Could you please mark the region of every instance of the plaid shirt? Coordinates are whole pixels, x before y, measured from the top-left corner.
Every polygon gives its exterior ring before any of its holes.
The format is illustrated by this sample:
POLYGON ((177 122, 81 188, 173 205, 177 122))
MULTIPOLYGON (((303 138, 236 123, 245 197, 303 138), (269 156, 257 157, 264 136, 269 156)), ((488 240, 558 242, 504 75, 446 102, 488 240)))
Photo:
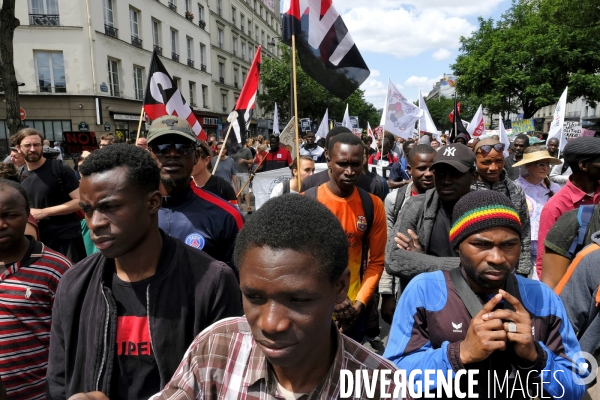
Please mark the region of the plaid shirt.
MULTIPOLYGON (((182 362, 171 380, 162 392, 152 397, 151 400, 202 399, 253 400, 283 399, 273 375, 269 371, 268 361, 253 339, 246 317, 224 319, 214 324, 198 335, 186 353, 182 362)), ((362 370, 374 371, 384 369, 393 371, 387 378, 392 381, 386 390, 392 397, 395 387, 393 380, 393 373, 397 368, 390 362, 385 360, 338 332, 337 337, 337 349, 333 365, 327 375, 311 393, 303 396, 298 400, 335 399, 340 398, 340 369, 347 369, 351 371, 362 370)), ((350 399, 380 399, 379 375, 375 385, 375 396, 367 396, 362 385, 360 397, 350 397, 350 399)), ((356 395, 352 389, 352 396, 356 395)))

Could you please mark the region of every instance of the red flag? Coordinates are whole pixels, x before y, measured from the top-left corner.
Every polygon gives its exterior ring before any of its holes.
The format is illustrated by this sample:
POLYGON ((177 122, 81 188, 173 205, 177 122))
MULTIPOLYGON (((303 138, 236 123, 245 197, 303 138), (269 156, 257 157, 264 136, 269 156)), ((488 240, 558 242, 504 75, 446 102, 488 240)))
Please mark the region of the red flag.
MULTIPOLYGON (((454 110, 452 110, 448 117, 451 122, 454 123, 454 110)), ((457 103, 458 112, 460 115, 460 102, 457 103)))
POLYGON ((231 113, 228 118, 228 122, 232 123, 235 135, 230 135, 226 145, 229 154, 235 154, 242 146, 242 140, 247 134, 248 127, 251 121, 253 110, 255 106, 256 99, 260 78, 261 46, 258 46, 256 53, 240 95, 234 109, 237 114, 237 118, 233 118, 235 113, 231 113))
POLYGON ((149 71, 144 102, 144 111, 149 118, 153 120, 165 115, 175 115, 186 119, 199 140, 207 141, 207 135, 189 106, 183 97, 176 84, 172 79, 155 51, 153 54, 151 65, 149 71))

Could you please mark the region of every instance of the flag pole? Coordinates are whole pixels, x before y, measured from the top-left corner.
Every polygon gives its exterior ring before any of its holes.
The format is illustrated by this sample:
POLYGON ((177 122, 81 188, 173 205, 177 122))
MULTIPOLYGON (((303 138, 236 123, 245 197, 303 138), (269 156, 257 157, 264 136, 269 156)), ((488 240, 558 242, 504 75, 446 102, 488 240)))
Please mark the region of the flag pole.
POLYGON ((293 83, 294 107, 294 115, 296 116, 295 125, 295 156, 297 164, 298 176, 297 174, 298 186, 298 192, 301 188, 301 177, 300 170, 299 135, 298 123, 299 119, 298 117, 297 96, 296 71, 296 53, 295 34, 292 34, 292 61, 293 83))
POLYGON ((223 144, 217 158, 217 160, 214 167, 213 168, 212 174, 214 175, 215 173, 224 149, 226 146, 227 140, 233 125, 233 120, 238 117, 237 116, 237 112, 233 111, 235 112, 235 116, 232 118, 232 122, 230 122, 226 135, 224 139, 223 144))
POLYGON ((141 129, 142 122, 144 117, 144 107, 142 106, 140 115, 138 127, 136 141, 133 145, 137 145, 137 141, 139 140, 141 129))

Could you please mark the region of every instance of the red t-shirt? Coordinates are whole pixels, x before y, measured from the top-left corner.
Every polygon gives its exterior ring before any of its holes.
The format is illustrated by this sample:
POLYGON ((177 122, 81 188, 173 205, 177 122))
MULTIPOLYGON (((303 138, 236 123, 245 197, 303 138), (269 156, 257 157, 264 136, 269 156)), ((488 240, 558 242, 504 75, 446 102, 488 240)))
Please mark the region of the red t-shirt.
POLYGON ((263 171, 273 170, 287 167, 292 164, 292 159, 290 154, 288 150, 284 147, 280 147, 277 152, 268 152, 265 160, 263 163, 264 167, 263 171))

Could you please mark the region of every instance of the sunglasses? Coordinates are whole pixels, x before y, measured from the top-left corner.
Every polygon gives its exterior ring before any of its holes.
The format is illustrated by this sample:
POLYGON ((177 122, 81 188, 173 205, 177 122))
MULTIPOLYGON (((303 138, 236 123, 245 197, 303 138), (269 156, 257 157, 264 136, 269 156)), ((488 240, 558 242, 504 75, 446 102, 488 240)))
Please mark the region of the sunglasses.
POLYGON ((491 152, 492 150, 496 150, 498 152, 503 152, 505 148, 505 144, 503 143, 496 143, 498 144, 490 145, 483 145, 478 148, 478 152, 479 150, 483 156, 485 156, 491 152))
POLYGON ((182 144, 168 143, 163 144, 151 144, 152 153, 166 155, 172 150, 173 146, 179 154, 183 155, 191 153, 195 150, 195 146, 191 143, 182 144))
POLYGON ((536 167, 541 168, 549 168, 553 165, 551 163, 547 163, 542 162, 534 164, 536 167))

